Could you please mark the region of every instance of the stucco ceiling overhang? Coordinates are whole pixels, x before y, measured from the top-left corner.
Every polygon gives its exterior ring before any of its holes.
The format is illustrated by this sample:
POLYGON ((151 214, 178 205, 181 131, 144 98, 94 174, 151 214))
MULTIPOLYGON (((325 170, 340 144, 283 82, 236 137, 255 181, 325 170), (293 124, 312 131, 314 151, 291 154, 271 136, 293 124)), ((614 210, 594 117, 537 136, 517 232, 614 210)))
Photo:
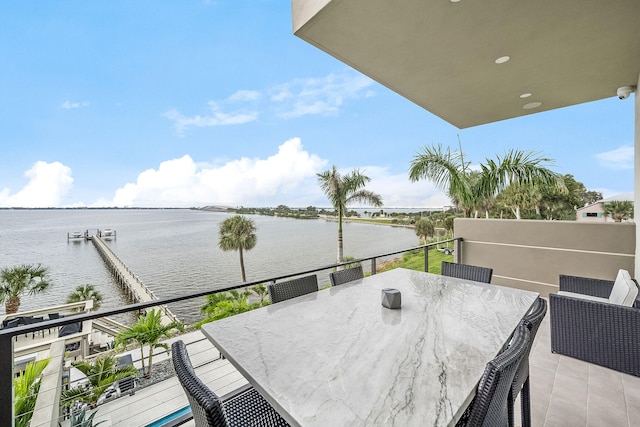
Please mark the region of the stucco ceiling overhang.
POLYGON ((615 96, 618 87, 636 84, 640 70, 640 0, 462 0, 458 2, 447 0, 292 0, 293 33, 457 127, 464 128, 615 96), (511 58, 505 63, 496 65, 495 60, 506 55, 511 58), (542 103, 539 107, 524 109, 525 104, 542 103))

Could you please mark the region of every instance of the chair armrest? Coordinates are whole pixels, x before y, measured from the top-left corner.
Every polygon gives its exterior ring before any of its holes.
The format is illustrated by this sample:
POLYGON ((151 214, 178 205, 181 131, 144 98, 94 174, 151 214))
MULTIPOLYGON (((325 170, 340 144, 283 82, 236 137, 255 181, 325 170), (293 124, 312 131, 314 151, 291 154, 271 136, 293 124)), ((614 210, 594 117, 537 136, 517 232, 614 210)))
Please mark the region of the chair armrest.
POLYGON ((564 291, 584 294, 602 298, 609 298, 614 284, 614 281, 599 279, 574 276, 564 275, 559 275, 559 290, 564 291))
POLYGON ((631 307, 553 294, 549 294, 551 336, 551 348, 552 352, 566 355, 636 376, 640 376, 640 319, 640 309, 631 307))

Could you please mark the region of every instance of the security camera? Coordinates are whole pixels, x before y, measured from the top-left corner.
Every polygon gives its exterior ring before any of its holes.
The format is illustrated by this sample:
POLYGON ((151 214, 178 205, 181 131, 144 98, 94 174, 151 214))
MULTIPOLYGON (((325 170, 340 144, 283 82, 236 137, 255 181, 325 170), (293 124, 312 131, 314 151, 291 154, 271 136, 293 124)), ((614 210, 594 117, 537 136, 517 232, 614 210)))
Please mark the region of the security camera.
POLYGON ((635 90, 635 86, 624 86, 617 89, 617 95, 621 101, 622 100, 627 99, 635 90))

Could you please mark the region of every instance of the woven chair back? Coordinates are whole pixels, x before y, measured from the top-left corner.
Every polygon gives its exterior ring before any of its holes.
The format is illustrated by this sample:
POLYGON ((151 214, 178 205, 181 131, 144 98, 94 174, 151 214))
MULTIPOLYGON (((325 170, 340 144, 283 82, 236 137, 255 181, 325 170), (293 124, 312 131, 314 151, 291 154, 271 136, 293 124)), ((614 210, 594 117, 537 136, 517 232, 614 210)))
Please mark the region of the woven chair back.
POLYGON ((268 285, 268 290, 270 298, 272 304, 276 303, 300 296, 310 293, 318 291, 317 275, 311 275, 300 278, 278 283, 268 285))
POLYGON ((361 265, 358 266, 341 270, 330 273, 331 286, 336 286, 353 281, 361 279, 364 277, 363 270, 361 265))
POLYGON ((186 347, 183 341, 179 340, 172 344, 172 359, 174 368, 177 376, 188 398, 191 408, 196 427, 218 426, 222 427, 226 427, 227 423, 224 414, 221 403, 217 395, 206 386, 196 375, 188 355, 186 347))
POLYGON ((441 274, 445 276, 486 283, 491 283, 493 269, 491 268, 471 265, 447 262, 443 260, 441 270, 441 274))

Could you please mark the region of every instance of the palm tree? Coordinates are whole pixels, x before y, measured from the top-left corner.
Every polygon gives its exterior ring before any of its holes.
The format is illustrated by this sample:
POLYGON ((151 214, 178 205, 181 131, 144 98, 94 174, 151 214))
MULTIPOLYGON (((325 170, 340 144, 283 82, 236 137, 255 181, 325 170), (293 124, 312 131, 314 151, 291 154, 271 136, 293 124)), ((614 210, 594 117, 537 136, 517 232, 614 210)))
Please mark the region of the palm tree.
POLYGON ((432 221, 428 219, 424 218, 420 218, 415 224, 415 231, 416 235, 420 238, 421 243, 427 244, 427 239, 435 234, 435 228, 432 221))
POLYGON ((325 194, 336 211, 338 216, 338 238, 337 263, 343 262, 343 229, 342 224, 343 216, 346 212, 347 205, 354 202, 358 202, 378 207, 383 205, 382 200, 380 195, 364 189, 366 183, 370 181, 370 178, 360 173, 357 168, 350 173, 342 176, 334 165, 330 170, 317 174, 321 189, 325 194))
POLYGON ((206 300, 205 304, 200 307, 200 312, 203 314, 208 314, 212 313, 219 304, 225 301, 230 300, 230 295, 226 292, 219 292, 212 294, 206 295, 205 300, 206 300))
POLYGON ((5 303, 5 310, 7 314, 15 313, 18 311, 21 301, 21 295, 25 293, 32 295, 43 292, 50 285, 46 278, 47 274, 47 269, 39 264, 37 265, 30 265, 24 264, 18 266, 3 268, 0 272, 0 303, 5 303))
POLYGON ((34 411, 37 397, 39 392, 41 381, 38 380, 51 359, 42 360, 30 363, 26 366, 25 371, 18 377, 14 379, 14 401, 15 427, 28 427, 34 411))
POLYGON ((632 201, 611 201, 613 202, 603 203, 603 211, 606 217, 611 216, 614 222, 621 222, 630 218, 634 217, 634 207, 632 201))
POLYGON ((470 217, 472 210, 476 204, 476 195, 472 188, 472 176, 469 167, 469 162, 465 161, 463 151, 453 152, 448 147, 445 152, 440 144, 436 147, 423 147, 422 151, 414 157, 411 163, 409 176, 411 181, 415 182, 421 179, 428 179, 434 182, 436 186, 448 192, 449 197, 453 200, 455 205, 459 205, 463 210, 466 217, 470 217))
POLYGON ((470 162, 466 161, 462 150, 454 152, 449 149, 443 150, 442 145, 435 147, 425 147, 411 160, 409 177, 412 182, 427 179, 433 181, 436 186, 446 191, 452 199, 458 201, 463 210, 466 217, 470 217, 473 210, 484 203, 483 201, 490 198, 514 183, 547 186, 562 186, 561 176, 545 167, 552 164, 551 159, 536 156, 534 152, 515 150, 507 151, 503 157, 497 155, 495 159, 486 159, 486 164, 481 164, 479 174, 474 174, 470 167, 470 162))
POLYGON ((539 206, 542 201, 542 192, 539 191, 539 188, 528 184, 523 185, 515 183, 510 185, 501 192, 498 197, 502 204, 512 210, 517 220, 521 219, 521 209, 535 209, 537 214, 540 215, 540 210, 539 206))
POLYGON ((231 290, 228 292, 210 295, 207 296, 207 303, 200 307, 200 311, 208 316, 197 325, 199 325, 224 318, 232 316, 261 307, 263 300, 259 303, 249 304, 246 298, 252 293, 247 290, 243 291, 231 290))
POLYGON ((106 422, 106 420, 102 420, 98 422, 94 422, 94 418, 97 414, 97 410, 93 411, 88 417, 86 413, 86 408, 83 407, 79 412, 71 412, 69 420, 69 427, 96 427, 106 422))
POLYGON ((251 291, 260 297, 260 306, 264 306, 266 296, 268 295, 268 291, 267 287, 263 284, 257 284, 251 288, 251 291))
POLYGON ((253 249, 257 243, 256 228, 254 221, 241 215, 236 215, 226 219, 220 226, 219 235, 219 248, 224 251, 237 250, 239 251, 242 281, 246 283, 246 278, 244 262, 243 251, 247 251, 253 249))
POLYGON ((95 287, 90 284, 80 285, 81 286, 76 287, 74 291, 68 295, 66 302, 68 303, 83 302, 81 301, 93 300, 93 310, 98 310, 100 307, 103 298, 99 291, 95 289, 95 287))
POLYGON ((140 346, 142 369, 146 377, 150 376, 152 371, 153 355, 154 348, 162 348, 168 352, 169 348, 167 344, 159 342, 163 338, 169 338, 172 334, 172 330, 176 329, 180 331, 184 330, 183 324, 175 321, 165 325, 162 322, 162 311, 159 309, 153 309, 139 318, 137 323, 118 333, 115 341, 116 345, 125 346, 130 342, 134 341, 140 346), (146 345, 149 348, 147 362, 147 366, 145 371, 145 360, 144 349, 146 345))
POLYGON ((97 358, 91 361, 81 361, 73 362, 72 365, 82 372, 87 378, 91 386, 89 390, 82 386, 72 388, 63 392, 62 402, 63 406, 69 406, 77 401, 86 403, 95 408, 99 399, 108 387, 117 381, 121 380, 128 377, 135 377, 138 372, 134 366, 130 365, 118 367, 116 357, 112 355, 105 355, 97 358))

